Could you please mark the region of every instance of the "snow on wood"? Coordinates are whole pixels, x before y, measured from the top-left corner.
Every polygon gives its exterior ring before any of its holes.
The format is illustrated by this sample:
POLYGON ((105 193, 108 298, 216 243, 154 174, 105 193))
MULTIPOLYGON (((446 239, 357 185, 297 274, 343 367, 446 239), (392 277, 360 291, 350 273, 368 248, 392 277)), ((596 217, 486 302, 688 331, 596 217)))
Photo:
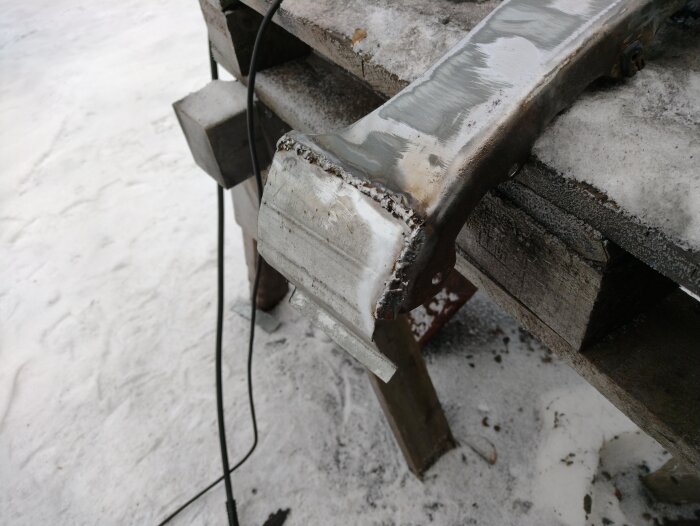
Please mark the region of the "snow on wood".
MULTIPOLYGON (((619 85, 589 91, 572 108, 553 123, 537 143, 534 152, 537 158, 566 179, 586 187, 608 206, 647 229, 658 231, 673 243, 690 252, 690 256, 700 266, 700 24, 688 29, 666 28, 645 69, 635 77, 619 85)), ((609 226, 601 228, 604 232, 612 230, 609 226)))

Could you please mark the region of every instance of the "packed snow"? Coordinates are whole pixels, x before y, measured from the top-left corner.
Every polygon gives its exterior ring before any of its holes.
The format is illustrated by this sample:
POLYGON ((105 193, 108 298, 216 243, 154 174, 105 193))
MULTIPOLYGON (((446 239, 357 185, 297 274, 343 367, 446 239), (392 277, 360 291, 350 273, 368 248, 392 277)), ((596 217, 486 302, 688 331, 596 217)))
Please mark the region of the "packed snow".
MULTIPOLYGON (((194 165, 170 105, 208 80, 205 28, 195 0, 96 2, 81 0, 2 1, 0 28, 0 321, 0 525, 154 524, 220 474, 214 391, 215 248, 215 184, 194 165)), ((233 477, 242 525, 260 524, 277 508, 290 508, 289 525, 370 524, 395 525, 556 525, 645 524, 697 514, 696 507, 671 507, 652 502, 637 477, 661 465, 669 456, 575 373, 560 362, 480 293, 476 295, 429 345, 424 355, 459 447, 446 455, 420 481, 408 472, 361 367, 284 302, 273 314, 282 323, 274 333, 258 332, 254 372, 261 441, 255 455, 233 477)), ((249 290, 240 235, 228 212, 225 390, 231 456, 238 459, 252 441, 244 374, 247 321, 233 310, 249 290)), ((175 524, 226 524, 223 487, 217 487, 179 516, 175 524)))

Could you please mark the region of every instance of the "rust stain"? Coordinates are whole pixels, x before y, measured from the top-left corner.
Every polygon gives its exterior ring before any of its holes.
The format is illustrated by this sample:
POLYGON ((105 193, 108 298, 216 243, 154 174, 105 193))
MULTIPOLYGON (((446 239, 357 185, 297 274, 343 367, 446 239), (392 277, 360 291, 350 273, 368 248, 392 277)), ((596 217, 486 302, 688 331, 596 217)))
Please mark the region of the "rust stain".
POLYGON ((351 39, 353 47, 354 46, 358 43, 363 40, 367 37, 367 33, 364 29, 360 28, 356 28, 351 39))

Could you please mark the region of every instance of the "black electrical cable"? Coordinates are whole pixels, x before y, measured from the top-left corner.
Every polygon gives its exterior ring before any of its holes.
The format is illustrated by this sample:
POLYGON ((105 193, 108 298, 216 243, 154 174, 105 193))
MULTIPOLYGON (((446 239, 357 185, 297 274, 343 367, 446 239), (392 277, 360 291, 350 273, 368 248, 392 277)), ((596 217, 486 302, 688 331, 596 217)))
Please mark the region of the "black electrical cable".
MULTIPOLYGON (((217 313, 216 332, 215 355, 216 397, 218 431, 222 463, 223 477, 225 485, 227 515, 230 526, 239 526, 235 500, 232 486, 226 435, 223 392, 222 357, 223 323, 224 295, 224 229, 225 225, 224 206, 224 195, 222 186, 217 185, 218 232, 217 241, 218 248, 217 253, 217 313)), ((209 52, 211 80, 218 80, 218 67, 212 53, 210 43, 209 52)))
POLYGON ((256 180, 259 200, 262 200, 263 187, 261 173, 255 143, 254 110, 255 80, 256 80, 258 55, 262 40, 265 30, 279 8, 283 0, 275 0, 268 10, 262 21, 257 33, 253 48, 249 70, 247 93, 247 124, 249 144, 249 148, 251 157, 253 172, 256 180))
MULTIPOLYGON (((223 397, 221 381, 221 360, 223 317, 224 267, 223 263, 224 221, 223 190, 220 185, 217 190, 218 214, 218 291, 216 344, 217 408, 219 427, 219 434, 224 474, 204 488, 178 508, 157 525, 162 526, 167 524, 186 508, 224 480, 226 484, 227 502, 227 511, 231 525, 238 525, 230 477, 232 473, 247 461, 257 447, 258 433, 252 385, 252 359, 254 344, 257 303, 257 295, 260 279, 262 259, 259 253, 256 258, 256 269, 254 282, 251 293, 251 309, 250 332, 247 363, 247 378, 248 396, 254 437, 252 446, 240 461, 231 468, 228 468, 228 451, 226 443, 223 408, 223 397)), ((254 90, 259 50, 264 32, 283 0, 275 0, 263 19, 257 33, 251 58, 248 81, 247 114, 248 139, 252 166, 258 192, 258 199, 261 200, 263 187, 255 143, 254 122, 254 90)), ((218 79, 218 68, 212 54, 210 45, 209 54, 212 81, 218 79)))
MULTIPOLYGON (((253 444, 241 460, 230 469, 229 473, 232 473, 245 463, 255 450, 258 442, 258 435, 252 384, 252 357, 254 337, 254 328, 250 333, 247 363, 248 395, 254 434, 253 444)), ((208 485, 195 495, 175 510, 157 526, 163 526, 167 524, 190 505, 216 486, 224 480, 224 476, 222 475, 208 485)), ((260 273, 260 257, 259 255, 256 264, 256 271, 252 294, 255 298, 259 287, 260 273)), ((255 310, 250 322, 254 323, 255 310)))
POLYGON ((223 188, 217 184, 218 218, 218 280, 217 289, 218 293, 217 308, 216 351, 216 396, 218 431, 226 497, 226 504, 229 526, 239 526, 235 500, 232 486, 226 436, 223 393, 222 356, 224 286, 224 201, 223 188))

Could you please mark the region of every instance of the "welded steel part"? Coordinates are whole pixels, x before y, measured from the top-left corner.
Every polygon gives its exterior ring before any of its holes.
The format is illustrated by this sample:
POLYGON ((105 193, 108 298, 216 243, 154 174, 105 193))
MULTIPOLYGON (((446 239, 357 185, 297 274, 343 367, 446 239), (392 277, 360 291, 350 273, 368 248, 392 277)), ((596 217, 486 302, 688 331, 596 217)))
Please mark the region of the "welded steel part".
POLYGON ((629 76, 643 65, 643 49, 666 18, 683 6, 683 0, 506 0, 426 73, 378 109, 347 128, 331 134, 309 135, 291 132, 279 141, 265 189, 259 219, 259 249, 264 258, 299 288, 305 312, 315 312, 314 318, 339 324, 337 342, 385 380, 391 375, 384 362, 378 367, 373 335, 376 319, 390 319, 423 303, 437 292, 455 264, 454 241, 465 220, 486 191, 516 173, 546 124, 596 78, 629 76))

